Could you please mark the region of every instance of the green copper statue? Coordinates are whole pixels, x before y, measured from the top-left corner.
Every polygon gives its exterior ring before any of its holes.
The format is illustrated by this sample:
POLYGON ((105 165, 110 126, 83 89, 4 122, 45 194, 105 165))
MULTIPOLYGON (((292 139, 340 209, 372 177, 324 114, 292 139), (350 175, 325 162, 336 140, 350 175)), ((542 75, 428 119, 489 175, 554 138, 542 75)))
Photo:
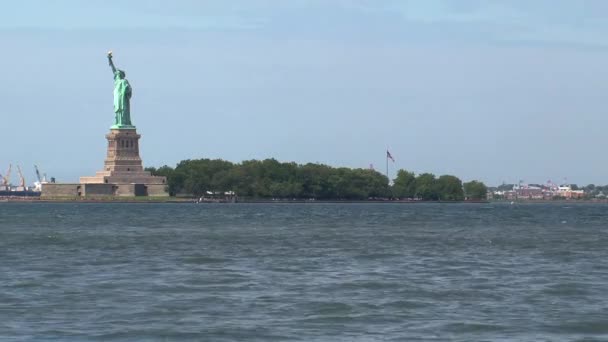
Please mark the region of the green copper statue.
POLYGON ((130 101, 132 94, 132 89, 129 83, 125 77, 125 72, 115 68, 112 58, 112 51, 108 51, 108 57, 109 63, 114 75, 114 101, 115 123, 111 128, 115 129, 126 128, 134 128, 131 122, 130 113, 130 101))

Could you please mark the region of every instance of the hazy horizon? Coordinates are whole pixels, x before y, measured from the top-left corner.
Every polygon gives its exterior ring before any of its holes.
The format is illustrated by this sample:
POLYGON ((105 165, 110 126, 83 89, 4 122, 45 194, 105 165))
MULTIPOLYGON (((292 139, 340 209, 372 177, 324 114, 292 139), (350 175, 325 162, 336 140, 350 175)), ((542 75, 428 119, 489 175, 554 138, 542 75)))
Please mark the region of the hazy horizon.
POLYGON ((452 174, 466 181, 476 179, 491 185, 524 181, 530 183, 558 182, 608 184, 608 161, 603 155, 606 109, 608 40, 607 3, 600 1, 403 1, 299 1, 259 0, 226 2, 218 1, 130 1, 39 1, 7 3, 0 17, 0 37, 5 45, 0 60, 4 70, 0 90, 3 96, 0 174, 4 174, 9 163, 21 165, 29 185, 34 181, 33 164, 62 183, 77 181, 79 176, 92 175, 103 166, 106 148, 105 136, 112 122, 112 76, 105 53, 113 49, 117 67, 124 70, 133 88, 132 118, 141 136, 141 154, 145 166, 174 165, 182 159, 219 158, 235 162, 269 158, 300 163, 317 162, 335 166, 366 168, 371 164, 384 173, 386 147, 397 161, 391 164, 392 177, 400 167, 417 173, 452 174))

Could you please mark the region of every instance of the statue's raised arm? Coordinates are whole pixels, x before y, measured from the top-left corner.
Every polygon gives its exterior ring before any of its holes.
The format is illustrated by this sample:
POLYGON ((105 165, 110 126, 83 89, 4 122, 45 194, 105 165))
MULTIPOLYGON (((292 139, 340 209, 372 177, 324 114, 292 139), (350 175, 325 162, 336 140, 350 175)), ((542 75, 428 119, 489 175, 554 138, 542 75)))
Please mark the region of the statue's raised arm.
POLYGON ((108 58, 109 64, 112 70, 113 74, 117 73, 116 72, 116 69, 113 62, 112 57, 112 51, 109 51, 107 57, 108 55, 108 58))

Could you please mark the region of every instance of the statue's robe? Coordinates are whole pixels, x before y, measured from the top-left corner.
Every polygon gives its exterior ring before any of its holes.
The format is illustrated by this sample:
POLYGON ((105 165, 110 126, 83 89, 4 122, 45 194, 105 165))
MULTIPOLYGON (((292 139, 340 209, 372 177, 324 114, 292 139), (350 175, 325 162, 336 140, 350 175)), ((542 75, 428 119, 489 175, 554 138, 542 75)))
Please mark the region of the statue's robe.
POLYGON ((124 78, 121 79, 119 75, 119 71, 116 71, 115 75, 114 92, 114 106, 116 125, 120 126, 123 125, 131 125, 130 112, 130 100, 132 93, 132 89, 128 81, 124 78))

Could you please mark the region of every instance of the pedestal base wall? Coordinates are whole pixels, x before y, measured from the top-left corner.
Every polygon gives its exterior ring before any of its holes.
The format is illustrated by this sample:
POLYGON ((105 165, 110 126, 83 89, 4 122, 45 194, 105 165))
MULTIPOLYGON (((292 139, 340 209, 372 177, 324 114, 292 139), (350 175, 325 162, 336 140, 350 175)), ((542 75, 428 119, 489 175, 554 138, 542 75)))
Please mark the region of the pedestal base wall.
POLYGON ((161 197, 169 195, 164 184, 139 184, 135 183, 111 184, 101 184, 97 183, 83 184, 48 183, 42 185, 41 198, 82 197, 92 198, 99 197, 121 197, 150 196, 161 197))
MULTIPOLYGON (((113 128, 106 136, 108 143, 107 154, 104 164, 104 169, 96 172, 95 176, 80 177, 80 183, 77 192, 79 196, 117 196, 121 197, 136 196, 168 196, 166 177, 154 176, 149 171, 144 171, 139 152, 139 140, 141 136, 137 133, 135 127, 131 126, 127 128, 113 128)), ((65 188, 65 192, 71 192, 65 188)))

